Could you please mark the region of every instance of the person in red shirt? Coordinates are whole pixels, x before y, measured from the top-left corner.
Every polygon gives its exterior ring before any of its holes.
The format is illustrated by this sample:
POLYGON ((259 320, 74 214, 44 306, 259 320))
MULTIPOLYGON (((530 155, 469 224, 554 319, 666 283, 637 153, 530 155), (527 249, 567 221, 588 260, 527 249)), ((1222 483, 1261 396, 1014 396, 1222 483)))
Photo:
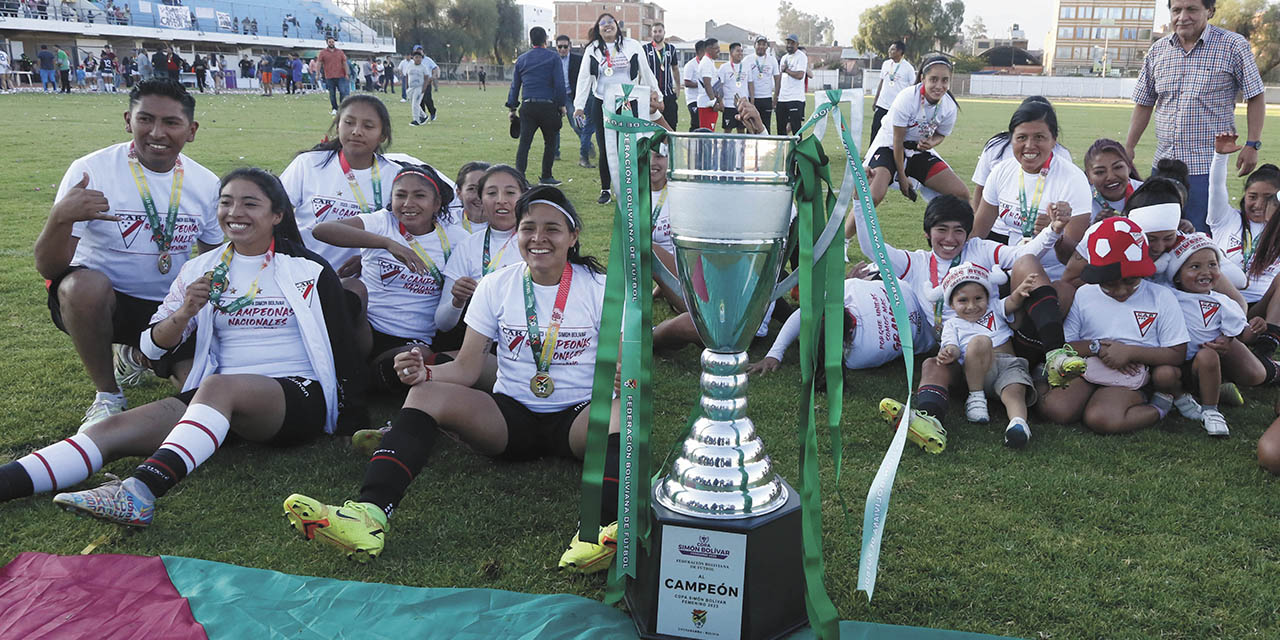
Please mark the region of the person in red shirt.
POLYGON ((317 57, 331 101, 332 115, 337 115, 339 101, 345 99, 348 94, 347 76, 348 72, 348 66, 347 57, 344 51, 336 47, 335 40, 332 36, 326 38, 327 48, 321 50, 317 57))

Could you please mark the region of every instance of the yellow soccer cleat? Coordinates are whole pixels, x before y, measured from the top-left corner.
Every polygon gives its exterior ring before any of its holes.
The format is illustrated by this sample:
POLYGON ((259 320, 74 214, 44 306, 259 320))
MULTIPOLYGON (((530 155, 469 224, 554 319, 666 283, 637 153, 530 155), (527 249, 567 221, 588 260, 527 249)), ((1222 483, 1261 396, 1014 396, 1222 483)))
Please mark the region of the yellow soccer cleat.
POLYGON ((558 566, 559 570, 575 573, 588 574, 608 569, 616 553, 617 535, 617 522, 600 528, 598 536, 598 543, 581 542, 577 533, 572 537, 568 548, 561 556, 558 566))
MULTIPOLYGON (((945 450, 947 438, 946 430, 937 419, 919 410, 914 410, 908 424, 908 440, 924 449, 928 453, 937 454, 945 450)), ((880 414, 890 425, 895 431, 900 423, 904 405, 891 398, 883 398, 879 405, 880 414)))
POLYGON ((1045 369, 1050 387, 1065 387, 1072 381, 1085 373, 1087 366, 1085 359, 1079 356, 1075 350, 1069 345, 1064 345, 1063 347, 1049 351, 1045 357, 1045 369))
POLYGON ((388 527, 386 516, 378 506, 368 503, 347 501, 341 507, 326 505, 301 494, 293 494, 284 501, 285 515, 294 529, 299 531, 307 540, 319 539, 344 551, 349 558, 365 564, 382 552, 388 527))

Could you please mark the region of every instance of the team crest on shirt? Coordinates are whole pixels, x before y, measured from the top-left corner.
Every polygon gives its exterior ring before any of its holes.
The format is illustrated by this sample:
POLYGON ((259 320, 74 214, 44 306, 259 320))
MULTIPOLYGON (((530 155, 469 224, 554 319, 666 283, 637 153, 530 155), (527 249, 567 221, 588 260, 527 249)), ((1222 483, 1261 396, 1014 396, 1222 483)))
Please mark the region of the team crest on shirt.
POLYGON ((1199 302, 1205 327, 1209 327, 1212 320, 1217 314, 1220 309, 1220 304, 1212 301, 1201 300, 1199 302))
POLYGON ((1158 316, 1158 312, 1139 311, 1133 311, 1141 337, 1145 337, 1146 333, 1156 320, 1158 316))
POLYGON ((315 283, 315 279, 310 279, 299 282, 296 282, 295 285, 305 301, 310 302, 310 297, 314 289, 315 283))
MULTIPOLYGON (((151 229, 145 214, 132 214, 113 211, 112 214, 118 218, 117 225, 125 248, 130 248, 139 238, 150 239, 151 229)), ((194 240, 198 232, 198 226, 191 221, 191 219, 180 214, 175 223, 175 231, 172 246, 176 248, 190 245, 194 240)))
POLYGON ((399 263, 390 261, 383 259, 379 259, 380 272, 379 279, 385 285, 392 283, 403 273, 403 269, 399 263))
POLYGON ((994 329, 994 316, 993 312, 989 311, 980 319, 979 324, 983 325, 989 331, 994 329))
POLYGON ((312 200, 317 222, 328 220, 339 220, 351 217, 361 213, 358 205, 335 197, 314 196, 312 200))

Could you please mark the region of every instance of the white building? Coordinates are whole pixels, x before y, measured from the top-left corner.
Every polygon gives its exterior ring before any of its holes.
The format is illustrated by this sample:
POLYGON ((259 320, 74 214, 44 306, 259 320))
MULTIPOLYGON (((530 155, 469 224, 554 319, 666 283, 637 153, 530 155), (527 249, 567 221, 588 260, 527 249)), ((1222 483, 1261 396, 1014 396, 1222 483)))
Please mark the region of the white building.
POLYGON ((519 4, 521 11, 523 22, 523 34, 526 39, 529 32, 533 27, 538 26, 542 27, 547 32, 549 40, 554 39, 556 35, 555 28, 555 24, 554 9, 530 4, 519 4))

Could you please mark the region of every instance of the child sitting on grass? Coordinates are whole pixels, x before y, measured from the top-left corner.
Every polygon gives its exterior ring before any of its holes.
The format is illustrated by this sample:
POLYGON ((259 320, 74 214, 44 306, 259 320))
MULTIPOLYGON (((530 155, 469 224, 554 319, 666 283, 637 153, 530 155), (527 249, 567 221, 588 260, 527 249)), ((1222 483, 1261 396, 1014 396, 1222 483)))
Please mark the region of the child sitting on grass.
MULTIPOLYGON (((948 365, 957 361, 962 364, 969 393, 965 403, 966 418, 971 422, 985 424, 989 422, 986 394, 1000 397, 1010 419, 1004 431, 1004 445, 1015 448, 1024 448, 1032 434, 1027 421, 1027 407, 1037 399, 1026 359, 1015 355, 1011 340, 1013 333, 1007 324, 1040 282, 1037 274, 1031 274, 998 306, 998 286, 1008 279, 998 268, 992 271, 973 263, 965 263, 951 270, 940 285, 931 292, 932 299, 942 299, 956 314, 944 322, 941 340, 942 346, 937 356, 939 364, 948 365)), ((1076 376, 1082 368, 1083 360, 1077 357, 1076 376)))

